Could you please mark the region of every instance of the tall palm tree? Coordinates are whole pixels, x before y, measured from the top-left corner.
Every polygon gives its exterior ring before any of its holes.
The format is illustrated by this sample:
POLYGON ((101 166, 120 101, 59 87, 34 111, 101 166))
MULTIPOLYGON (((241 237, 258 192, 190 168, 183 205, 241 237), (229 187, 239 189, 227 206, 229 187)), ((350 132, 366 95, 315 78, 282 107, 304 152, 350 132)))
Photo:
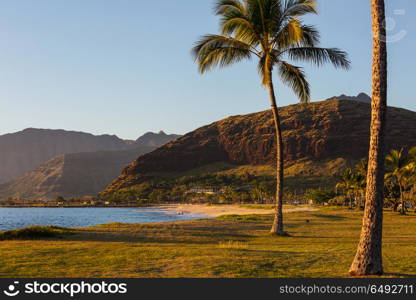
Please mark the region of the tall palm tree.
POLYGON ((216 14, 220 16, 221 33, 217 35, 205 35, 194 47, 193 52, 201 74, 217 66, 224 67, 254 57, 258 60, 258 70, 262 80, 262 85, 268 89, 274 120, 274 125, 276 133, 276 167, 277 177, 275 217, 271 232, 278 235, 284 235, 282 206, 283 192, 283 176, 284 164, 282 131, 273 82, 273 71, 276 70, 282 81, 290 86, 299 97, 302 102, 310 102, 310 88, 302 68, 289 63, 287 59, 298 61, 308 61, 319 66, 330 61, 334 66, 347 69, 350 65, 346 53, 334 48, 330 49, 317 47, 319 40, 319 33, 313 26, 305 25, 300 18, 305 15, 317 13, 315 0, 219 0, 215 8, 216 14))
POLYGON ((372 73, 373 77, 372 90, 372 112, 370 132, 369 166, 367 177, 366 202, 362 229, 356 255, 349 272, 351 276, 372 275, 383 274, 382 257, 382 233, 383 213, 384 191, 384 137, 387 103, 387 52, 385 20, 385 5, 384 0, 371 0, 372 16, 373 46, 373 66, 372 73))

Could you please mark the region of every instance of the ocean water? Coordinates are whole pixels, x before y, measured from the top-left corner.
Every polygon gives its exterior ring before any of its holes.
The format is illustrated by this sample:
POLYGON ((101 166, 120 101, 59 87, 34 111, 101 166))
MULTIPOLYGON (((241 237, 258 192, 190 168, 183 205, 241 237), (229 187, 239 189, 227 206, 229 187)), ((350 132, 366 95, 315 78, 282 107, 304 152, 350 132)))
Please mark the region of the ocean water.
POLYGON ((156 208, 153 207, 149 208, 0 208, 0 231, 20 228, 33 225, 50 225, 66 227, 85 227, 108 223, 118 222, 123 223, 146 223, 165 222, 196 219, 207 218, 204 215, 183 213, 183 214, 173 211, 169 211, 162 208, 156 208))

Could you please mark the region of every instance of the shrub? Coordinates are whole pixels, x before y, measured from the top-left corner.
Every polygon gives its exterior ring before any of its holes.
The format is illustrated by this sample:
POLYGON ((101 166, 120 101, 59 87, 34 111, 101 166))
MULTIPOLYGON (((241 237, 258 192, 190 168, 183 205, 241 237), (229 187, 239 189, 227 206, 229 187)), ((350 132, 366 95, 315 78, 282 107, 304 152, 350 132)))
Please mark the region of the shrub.
POLYGON ((31 226, 25 228, 0 232, 0 241, 9 240, 31 240, 56 237, 61 237, 63 234, 67 234, 71 232, 71 230, 66 228, 54 226, 31 226))
POLYGON ((314 204, 322 204, 327 203, 336 196, 336 193, 332 190, 311 190, 305 195, 308 199, 313 201, 314 204))
POLYGON ((339 195, 329 200, 328 203, 331 205, 338 206, 342 206, 346 204, 349 200, 343 195, 339 195))

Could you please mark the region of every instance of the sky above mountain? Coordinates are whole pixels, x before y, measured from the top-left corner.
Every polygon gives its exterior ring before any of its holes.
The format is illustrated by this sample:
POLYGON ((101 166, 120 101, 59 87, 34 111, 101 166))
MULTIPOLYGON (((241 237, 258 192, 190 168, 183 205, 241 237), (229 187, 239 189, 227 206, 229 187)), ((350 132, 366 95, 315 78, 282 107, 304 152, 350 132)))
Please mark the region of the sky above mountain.
MULTIPOLYGON (((241 114, 268 109, 267 93, 261 86, 254 61, 200 76, 190 54, 191 48, 200 35, 218 32, 218 19, 212 12, 214 0, 147 1, 127 0, 112 1, 92 0, 50 0, 34 1, 30 0, 12 1, 0 1, 0 134, 18 131, 26 127, 59 128, 91 132, 97 134, 108 133, 131 139, 146 132, 163 130, 181 134, 230 115, 241 114)), ((320 69, 304 64, 312 89, 312 99, 319 100, 342 94, 355 95, 361 92, 371 93, 371 37, 370 0, 319 0, 319 15, 306 18, 307 23, 314 24, 321 30, 322 46, 341 48, 349 53, 353 69, 348 72, 336 70, 329 66, 320 69)), ((389 105, 416 110, 413 89, 415 63, 413 52, 416 47, 416 1, 412 0, 387 1, 389 52, 389 105)), ((297 103, 296 95, 277 81, 277 95, 280 106, 297 103)))

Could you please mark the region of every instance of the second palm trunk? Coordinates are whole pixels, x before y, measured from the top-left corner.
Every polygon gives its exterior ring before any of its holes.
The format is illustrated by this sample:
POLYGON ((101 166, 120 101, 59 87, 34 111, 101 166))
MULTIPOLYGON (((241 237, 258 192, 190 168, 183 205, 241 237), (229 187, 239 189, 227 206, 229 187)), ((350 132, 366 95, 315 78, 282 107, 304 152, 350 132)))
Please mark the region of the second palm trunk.
POLYGON ((370 132, 371 136, 370 140, 369 159, 367 179, 366 203, 360 240, 355 258, 350 269, 350 275, 356 276, 371 275, 379 275, 383 273, 382 258, 382 239, 384 188, 384 137, 387 103, 387 51, 385 21, 385 9, 384 0, 371 0, 372 4, 373 34, 373 81, 372 116, 370 132))
POLYGON ((283 142, 282 133, 279 114, 276 102, 274 88, 271 75, 269 75, 270 79, 269 86, 269 93, 272 109, 273 115, 276 134, 276 192, 275 215, 274 220, 271 231, 272 234, 281 235, 285 235, 283 224, 283 197, 284 171, 283 148, 283 142))

